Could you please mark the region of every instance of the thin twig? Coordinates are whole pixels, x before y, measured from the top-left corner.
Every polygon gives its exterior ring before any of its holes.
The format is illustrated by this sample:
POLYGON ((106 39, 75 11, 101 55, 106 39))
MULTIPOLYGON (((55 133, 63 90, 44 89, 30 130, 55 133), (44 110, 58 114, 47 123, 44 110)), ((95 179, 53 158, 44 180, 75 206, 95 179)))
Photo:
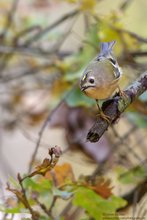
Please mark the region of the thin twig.
POLYGON ((138 189, 134 192, 133 201, 133 206, 132 213, 132 217, 135 218, 135 216, 137 205, 138 198, 140 189, 138 189))
POLYGON ((147 51, 134 51, 136 52, 131 52, 130 55, 134 57, 143 57, 147 56, 147 51))
POLYGON ((134 194, 137 190, 138 192, 138 196, 136 197, 137 203, 138 203, 147 191, 147 179, 145 179, 145 180, 137 185, 134 189, 130 191, 126 194, 125 194, 121 197, 126 200, 127 200, 128 204, 127 203, 127 207, 133 204, 134 198, 134 194))
MULTIPOLYGON (((56 50, 58 49, 53 48, 53 50, 49 50, 47 51, 40 48, 36 48, 20 46, 14 46, 0 45, 0 53, 3 53, 5 55, 10 55, 10 53, 12 57, 13 54, 16 54, 28 56, 39 57, 49 59, 49 57, 54 55, 55 52, 58 57, 63 57, 68 56, 72 54, 72 52, 66 51, 64 51, 56 53, 56 50)), ((57 47, 56 45, 55 47, 57 47)))
POLYGON ((58 198, 58 196, 54 196, 52 202, 48 211, 48 214, 49 212, 51 216, 52 214, 52 210, 55 205, 56 202, 58 198))
POLYGON ((46 64, 40 65, 33 68, 27 70, 20 74, 13 75, 13 74, 6 76, 8 75, 3 76, 1 80, 0 79, 0 83, 6 83, 13 80, 19 79, 23 77, 26 77, 31 75, 35 75, 39 72, 48 68, 49 68, 49 67, 54 65, 54 62, 50 61, 50 64, 49 62, 46 64))
POLYGON ((139 162, 142 162, 142 158, 133 150, 133 147, 132 149, 128 143, 127 141, 126 143, 126 138, 121 137, 118 133, 114 127, 113 125, 112 127, 112 131, 113 129, 114 134, 120 141, 124 146, 126 146, 133 156, 138 159, 139 162))
POLYGON ((125 29, 117 28, 113 26, 110 25, 113 29, 119 32, 123 33, 127 33, 128 34, 140 42, 145 43, 147 43, 147 38, 142 37, 139 35, 131 31, 125 29))
POLYGON ((38 140, 36 144, 35 149, 32 155, 29 166, 28 173, 30 173, 32 169, 33 162, 35 161, 36 156, 38 152, 38 151, 41 141, 43 134, 44 131, 48 124, 49 124, 50 120, 54 114, 55 114, 58 109, 64 102, 66 98, 70 95, 71 95, 71 94, 77 85, 77 83, 76 83, 69 92, 67 92, 63 99, 62 99, 52 111, 48 116, 44 122, 40 130, 38 136, 39 134, 38 140))
POLYGON ((52 24, 42 30, 31 38, 27 40, 26 41, 24 45, 27 46, 31 45, 32 43, 37 41, 38 40, 50 31, 59 25, 64 22, 68 19, 73 17, 78 14, 79 11, 78 10, 74 10, 74 11, 68 13, 64 15, 60 18, 57 20, 52 24))
POLYGON ((127 9, 130 4, 131 4, 132 0, 125 0, 120 6, 120 10, 123 11, 127 9))
POLYGON ((11 8, 8 13, 7 18, 7 22, 5 26, 3 32, 2 30, 1 39, 4 39, 6 36, 8 30, 11 26, 13 22, 13 18, 18 6, 19 0, 14 0, 12 4, 11 8))
POLYGON ((51 213, 50 213, 45 205, 39 201, 37 197, 33 197, 33 198, 39 206, 44 212, 45 214, 53 220, 54 219, 51 213))
POLYGON ((72 202, 70 201, 65 207, 62 211, 59 216, 61 217, 65 215, 66 214, 68 213, 66 212, 70 212, 69 211, 72 207, 72 202))
POLYGON ((41 29, 40 25, 33 25, 33 26, 25 28, 26 29, 23 29, 16 34, 16 37, 15 35, 12 41, 12 43, 13 41, 15 46, 17 44, 18 46, 18 42, 21 38, 22 37, 23 37, 35 31, 37 31, 41 30, 41 29))
POLYGON ((31 215, 32 215, 32 219, 35 220, 39 220, 39 213, 33 210, 33 209, 28 200, 26 195, 26 191, 24 187, 23 186, 22 178, 21 177, 19 173, 17 177, 18 178, 19 184, 21 188, 21 194, 19 191, 11 189, 8 184, 8 190, 12 191, 13 192, 14 190, 14 193, 17 192, 16 195, 17 196, 18 196, 19 201, 21 201, 25 207, 29 210, 31 215))
MULTIPOLYGON (((121 145, 119 144, 122 144, 121 140, 119 140, 114 144, 113 144, 110 155, 102 162, 99 164, 98 165, 95 170, 94 170, 92 175, 91 178, 94 179, 96 179, 94 178, 98 175, 103 175, 104 172, 110 168, 109 162, 111 157, 112 157, 113 153, 116 152, 117 148, 121 145)), ((136 131, 137 127, 135 126, 133 126, 127 133, 122 136, 123 139, 127 139, 130 135, 131 134, 135 131, 136 131)))
MULTIPOLYGON (((1 41, 5 41, 6 36, 8 31, 13 23, 13 18, 17 8, 19 0, 14 0, 11 8, 8 14, 7 18, 7 22, 1 35, 1 41)), ((3 70, 4 70, 7 65, 7 64, 9 61, 9 56, 11 55, 4 55, 1 59, 0 65, 1 75, 2 75, 3 70)))

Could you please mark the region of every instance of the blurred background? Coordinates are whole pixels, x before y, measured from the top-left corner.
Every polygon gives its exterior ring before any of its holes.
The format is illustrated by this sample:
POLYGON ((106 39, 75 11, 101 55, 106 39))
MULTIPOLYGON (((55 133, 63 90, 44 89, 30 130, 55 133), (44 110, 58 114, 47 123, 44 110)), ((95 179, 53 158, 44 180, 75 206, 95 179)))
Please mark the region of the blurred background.
MULTIPOLYGON (((115 186, 114 191, 116 194, 121 195, 127 192, 134 187, 134 184, 123 186, 117 182, 115 166, 121 166, 126 171, 143 164, 146 167, 147 151, 147 91, 132 104, 113 127, 109 129, 97 143, 91 143, 86 141, 86 137, 90 128, 95 121, 97 112, 95 102, 81 93, 78 84, 84 69, 89 62, 99 51, 99 42, 117 40, 114 50, 116 56, 124 74, 122 80, 121 89, 125 88, 138 77, 147 69, 147 1, 143 0, 116 0, 115 2, 111 0, 42 0, 6 0, 8 1, 0 0, 0 116, 0 197, 4 196, 6 183, 10 177, 16 177, 17 173, 26 173, 36 164, 46 156, 48 148, 53 147, 56 145, 61 147, 63 154, 58 164, 69 163, 72 165, 75 176, 77 177, 82 174, 86 175, 90 175, 94 172, 101 172, 98 168, 100 164, 104 165, 104 173, 108 174, 115 186), (40 137, 39 133, 45 123, 47 124, 40 137)), ((139 183, 143 180, 141 176, 139 183)))

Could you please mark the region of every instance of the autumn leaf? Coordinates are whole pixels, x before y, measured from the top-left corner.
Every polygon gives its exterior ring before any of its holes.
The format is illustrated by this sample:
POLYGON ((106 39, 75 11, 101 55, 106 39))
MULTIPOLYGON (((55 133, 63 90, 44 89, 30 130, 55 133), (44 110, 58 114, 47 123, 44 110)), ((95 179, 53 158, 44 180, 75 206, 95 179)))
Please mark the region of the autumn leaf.
POLYGON ((101 178, 97 178, 94 180, 91 179, 91 177, 83 177, 82 181, 82 185, 85 186, 90 189, 94 191, 103 198, 107 199, 108 198, 112 195, 112 191, 113 187, 111 185, 111 181, 110 179, 106 179, 102 177, 101 178))
POLYGON ((65 183, 70 181, 74 182, 75 180, 74 174, 71 166, 69 163, 64 163, 64 164, 56 166, 50 173, 50 171, 46 173, 45 177, 50 180, 54 180, 54 181, 56 185, 56 186, 60 186, 65 184, 65 183))
POLYGON ((44 176, 47 172, 48 171, 54 168, 57 163, 62 152, 60 147, 56 146, 50 149, 49 150, 50 159, 46 158, 43 161, 40 165, 36 166, 36 167, 35 171, 34 171, 28 175, 26 176, 22 179, 20 180, 22 181, 28 177, 32 177, 36 175, 42 175, 44 176))
POLYGON ((93 189, 96 193, 100 195, 104 198, 106 199, 110 197, 112 195, 112 191, 113 187, 110 186, 111 181, 110 180, 106 180, 102 179, 100 181, 96 182, 97 183, 93 186, 89 187, 89 188, 93 189))
POLYGON ((35 112, 29 112, 26 119, 27 120, 29 125, 34 126, 38 125, 38 124, 44 120, 45 120, 45 119, 47 115, 47 114, 46 110, 41 110, 43 111, 35 112))

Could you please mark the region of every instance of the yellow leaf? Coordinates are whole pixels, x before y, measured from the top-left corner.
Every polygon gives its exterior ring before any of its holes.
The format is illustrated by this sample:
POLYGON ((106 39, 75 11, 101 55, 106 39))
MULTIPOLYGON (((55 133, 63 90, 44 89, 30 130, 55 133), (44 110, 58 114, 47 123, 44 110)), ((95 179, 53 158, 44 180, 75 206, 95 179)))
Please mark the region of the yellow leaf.
POLYGON ((96 2, 97 4, 96 0, 83 0, 79 1, 80 5, 80 9, 84 11, 93 11, 96 6, 96 2))

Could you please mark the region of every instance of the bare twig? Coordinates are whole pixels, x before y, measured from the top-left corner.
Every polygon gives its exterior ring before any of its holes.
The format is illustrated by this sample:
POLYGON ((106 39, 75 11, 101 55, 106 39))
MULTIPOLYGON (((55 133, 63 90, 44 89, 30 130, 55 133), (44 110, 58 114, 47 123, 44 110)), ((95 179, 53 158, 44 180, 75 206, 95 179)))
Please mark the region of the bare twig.
POLYGON ((38 198, 36 196, 34 197, 33 198, 41 209, 42 209, 47 216, 53 219, 54 219, 52 215, 48 210, 46 206, 38 200, 38 198))
POLYGON ((31 38, 26 41, 24 45, 28 46, 32 44, 34 42, 35 42, 45 35, 47 33, 52 30, 52 29, 56 27, 67 20, 68 19, 73 17, 78 14, 79 11, 78 10, 74 10, 74 11, 68 13, 64 15, 52 24, 42 30, 31 38))
POLYGON ((48 68, 49 68, 49 67, 54 65, 54 62, 51 61, 49 64, 49 62, 46 64, 40 65, 33 68, 27 70, 20 74, 15 74, 17 75, 10 74, 13 76, 6 75, 0 78, 3 78, 1 79, 0 79, 0 83, 4 83, 14 80, 27 76, 33 75, 33 74, 35 75, 42 70, 44 70, 48 68))
POLYGON ((49 124, 50 120, 55 113, 58 109, 64 102, 67 97, 71 94, 77 85, 77 83, 76 83, 69 92, 67 92, 63 99, 62 99, 52 111, 48 116, 44 122, 39 132, 39 135, 38 140, 36 144, 34 152, 33 152, 29 166, 28 172, 29 174, 32 169, 33 162, 34 162, 39 148, 43 134, 44 131, 48 124, 49 124))
POLYGON ((69 201, 69 202, 61 212, 59 216, 61 217, 66 215, 64 214, 67 214, 72 207, 72 201, 69 201))
POLYGON ((129 53, 132 55, 130 56, 137 57, 143 57, 147 56, 147 51, 137 51, 129 53))
POLYGON ((131 153, 134 157, 135 158, 137 158, 139 162, 142 162, 142 158, 133 150, 133 147, 132 149, 126 140, 126 138, 121 137, 113 126, 112 125, 112 129, 114 133, 114 134, 120 141, 125 147, 126 145, 126 147, 131 153))
POLYGON ((8 30, 11 26, 13 22, 13 18, 18 6, 19 0, 14 0, 12 4, 11 8, 8 13, 7 18, 7 22, 2 33, 0 37, 2 38, 0 39, 4 39, 6 35, 8 30))
POLYGON ((40 48, 38 49, 39 48, 35 48, 20 46, 14 46, 0 45, 0 53, 3 53, 5 55, 11 55, 11 59, 13 54, 18 54, 28 56, 39 57, 49 59, 49 57, 54 55, 55 52, 58 57, 63 57, 68 56, 72 54, 72 52, 67 52, 65 51, 66 52, 61 51, 63 52, 57 52, 59 53, 56 52, 57 48, 56 50, 57 47, 52 50, 46 51, 40 48))
POLYGON ((35 41, 39 39, 43 36, 48 32, 68 19, 74 17, 77 13, 78 15, 78 10, 75 10, 65 15, 44 29, 39 31, 24 42, 21 47, 18 47, 18 43, 20 39, 21 38, 25 35, 33 31, 37 27, 38 29, 38 26, 35 26, 22 31, 15 36, 13 40, 12 38, 12 43, 13 47, 2 46, 1 45, 0 50, 5 53, 1 60, 0 68, 1 72, 1 76, 5 68, 8 64, 13 55, 13 53, 23 53, 27 55, 34 55, 32 52, 40 56, 45 55, 56 53, 58 46, 60 46, 64 40, 65 39, 65 35, 68 36, 68 34, 63 34, 63 37, 60 43, 59 41, 55 48, 54 47, 51 51, 47 52, 37 48, 28 48, 28 46, 32 44, 35 41))
POLYGON ((52 210, 55 205, 56 202, 58 198, 58 196, 54 196, 52 202, 48 211, 48 214, 49 212, 51 216, 52 214, 52 210))
POLYGON ((32 169, 33 162, 34 162, 39 148, 42 136, 43 136, 43 133, 50 120, 52 116, 62 104, 64 102, 62 101, 60 102, 59 102, 57 106, 53 109, 54 110, 50 113, 49 114, 42 126, 39 132, 39 137, 36 145, 35 148, 34 152, 33 152, 29 166, 28 173, 30 173, 32 169))
POLYGON ((125 194, 121 197, 128 201, 127 207, 133 204, 134 200, 134 193, 138 191, 138 194, 136 198, 135 197, 136 201, 134 201, 138 203, 147 191, 147 179, 145 179, 145 180, 137 185, 134 189, 130 191, 126 194, 125 194))
MULTIPOLYGON (((91 177, 92 179, 96 179, 94 178, 98 175, 103 175, 104 172, 110 168, 110 167, 109 163, 110 159, 111 158, 113 153, 117 151, 116 150, 122 143, 123 142, 119 139, 115 144, 113 144, 110 155, 102 162, 97 166, 93 173, 91 177)), ((130 135, 131 134, 138 129, 137 128, 136 126, 133 126, 127 133, 122 136, 122 139, 127 139, 130 135)))
MULTIPOLYGON (((11 8, 7 16, 7 22, 2 33, 0 37, 2 39, 0 40, 4 42, 8 31, 11 26, 13 23, 13 18, 17 8, 19 0, 14 0, 11 8)), ((4 55, 1 60, 0 65, 0 66, 1 75, 4 68, 6 67, 7 63, 7 57, 9 62, 9 58, 8 55, 4 55)))
POLYGON ((137 34, 131 31, 119 28, 117 28, 113 26, 111 26, 113 29, 121 33, 127 33, 128 34, 140 42, 145 43, 147 43, 147 38, 144 38, 137 34))
MULTIPOLYGON (((125 95, 124 96, 120 96, 116 95, 113 99, 110 99, 103 103, 103 104, 102 108, 105 114, 110 118, 110 122, 112 123, 116 121, 125 110, 131 103, 136 98, 146 91, 147 89, 147 72, 146 72, 142 74, 139 79, 138 79, 129 86, 124 92, 125 95)), ((105 120, 102 118, 98 118, 98 119, 89 131, 87 135, 87 140, 91 142, 97 142, 103 134, 108 128, 110 124, 105 120)))
POLYGON ((33 26, 25 28, 26 29, 23 29, 16 34, 16 36, 14 36, 13 40, 12 40, 15 46, 16 44, 17 46, 19 39, 20 41, 21 37, 23 37, 33 32, 40 31, 41 29, 40 25, 33 25, 33 26))
POLYGON ((124 0, 124 1, 120 6, 120 10, 124 11, 125 10, 127 9, 130 4, 131 4, 132 0, 124 0))
POLYGON ((134 192, 133 201, 133 206, 132 213, 132 217, 135 218, 136 208, 137 208, 137 204, 139 193, 140 190, 138 189, 134 192))
POLYGON ((22 203, 26 209, 28 209, 31 215, 32 215, 32 219, 35 220, 39 220, 39 216, 40 216, 38 212, 34 210, 30 204, 26 195, 26 191, 24 187, 23 186, 22 179, 19 173, 17 177, 20 187, 21 187, 21 190, 11 188, 9 184, 7 184, 7 190, 8 190, 16 195, 16 196, 18 200, 18 201, 22 203))

